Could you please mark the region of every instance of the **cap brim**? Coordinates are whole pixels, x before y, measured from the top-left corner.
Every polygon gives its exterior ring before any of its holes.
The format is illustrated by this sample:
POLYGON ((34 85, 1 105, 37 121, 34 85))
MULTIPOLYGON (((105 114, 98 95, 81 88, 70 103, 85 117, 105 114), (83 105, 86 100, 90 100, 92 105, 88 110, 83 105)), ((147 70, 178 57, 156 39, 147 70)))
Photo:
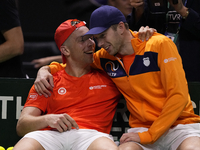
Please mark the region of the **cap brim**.
POLYGON ((101 27, 95 27, 91 29, 85 34, 84 33, 84 37, 86 35, 94 35, 99 34, 103 32, 109 28, 101 27))

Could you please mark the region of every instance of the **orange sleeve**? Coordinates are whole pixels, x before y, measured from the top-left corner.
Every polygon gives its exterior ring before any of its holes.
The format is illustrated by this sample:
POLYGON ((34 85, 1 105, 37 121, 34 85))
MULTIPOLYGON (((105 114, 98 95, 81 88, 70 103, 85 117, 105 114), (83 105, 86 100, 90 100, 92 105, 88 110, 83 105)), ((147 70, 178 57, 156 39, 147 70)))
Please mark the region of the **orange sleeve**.
POLYGON ((188 92, 187 83, 182 65, 182 61, 178 53, 178 51, 175 45, 171 40, 167 38, 163 38, 163 40, 159 40, 159 42, 155 48, 158 49, 158 65, 160 69, 161 75, 160 74, 162 84, 166 94, 166 97, 162 111, 159 117, 154 122, 151 126, 148 131, 139 134, 141 141, 142 144, 146 144, 153 143, 167 131, 176 121, 183 111, 186 106, 188 102, 188 92))
POLYGON ((43 96, 45 95, 40 95, 42 96, 38 95, 38 94, 35 89, 34 84, 31 88, 27 97, 26 104, 25 102, 24 108, 27 107, 35 107, 40 109, 43 113, 45 112, 47 107, 48 99, 52 98, 50 97, 46 98, 46 97, 43 96))
POLYGON ((49 66, 51 71, 51 74, 53 74, 65 68, 66 66, 66 64, 64 64, 56 62, 52 62, 49 66))

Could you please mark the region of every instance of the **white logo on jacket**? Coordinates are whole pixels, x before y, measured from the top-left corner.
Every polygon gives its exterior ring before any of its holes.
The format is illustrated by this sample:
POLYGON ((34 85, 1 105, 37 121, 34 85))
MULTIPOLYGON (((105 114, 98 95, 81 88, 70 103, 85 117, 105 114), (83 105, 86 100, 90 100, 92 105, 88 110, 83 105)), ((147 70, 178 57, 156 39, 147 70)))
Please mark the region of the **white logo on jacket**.
POLYGON ((111 68, 111 69, 113 72, 118 70, 119 66, 119 64, 117 64, 117 67, 112 61, 108 61, 105 65, 106 66, 109 64, 111 68))
POLYGON ((178 58, 172 57, 171 57, 167 59, 164 59, 164 63, 167 63, 171 61, 174 61, 178 58))
POLYGON ((150 64, 150 62, 149 57, 145 57, 147 58, 143 58, 143 63, 147 68, 150 64))

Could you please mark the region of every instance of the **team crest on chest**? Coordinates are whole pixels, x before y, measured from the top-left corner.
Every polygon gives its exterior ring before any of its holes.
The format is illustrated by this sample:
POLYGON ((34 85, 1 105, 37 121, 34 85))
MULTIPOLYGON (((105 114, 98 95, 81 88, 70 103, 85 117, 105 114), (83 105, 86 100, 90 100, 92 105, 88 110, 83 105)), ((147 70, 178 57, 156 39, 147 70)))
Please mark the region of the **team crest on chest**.
POLYGON ((58 89, 58 94, 63 95, 65 94, 67 90, 63 87, 62 87, 58 89))
POLYGON ((150 64, 150 62, 149 57, 145 57, 147 58, 143 58, 143 63, 147 68, 150 64))

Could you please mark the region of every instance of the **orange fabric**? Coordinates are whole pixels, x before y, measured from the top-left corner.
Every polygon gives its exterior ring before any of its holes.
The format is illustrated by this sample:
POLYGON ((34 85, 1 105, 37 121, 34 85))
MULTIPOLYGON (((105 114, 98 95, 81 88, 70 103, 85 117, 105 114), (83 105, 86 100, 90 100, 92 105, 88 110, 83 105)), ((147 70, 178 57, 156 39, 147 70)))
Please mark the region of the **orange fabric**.
POLYGON ((53 62, 49 65, 51 66, 50 69, 51 67, 50 71, 51 69, 51 74, 54 74, 58 72, 58 70, 63 70, 65 68, 66 64, 61 63, 60 65, 57 65, 57 62, 53 62))
POLYGON ((196 115, 193 110, 192 103, 188 93, 187 80, 186 82, 184 71, 182 67, 182 62, 175 45, 170 39, 162 35, 157 33, 153 36, 147 41, 143 42, 136 37, 139 35, 132 33, 134 37, 131 42, 135 53, 135 58, 132 64, 128 75, 123 74, 123 67, 119 67, 116 71, 112 73, 108 72, 107 68, 102 64, 108 61, 115 62, 115 65, 123 63, 116 57, 110 55, 103 49, 97 51, 94 55, 94 62, 97 68, 101 69, 105 71, 109 74, 111 78, 125 98, 127 103, 127 107, 130 113, 129 120, 129 124, 132 128, 137 127, 146 127, 150 129, 145 132, 139 133, 140 139, 142 144, 147 144, 154 143, 160 136, 166 132, 169 128, 179 124, 183 124, 196 123, 200 122, 200 116, 196 115), (151 71, 146 71, 149 67, 151 71))
MULTIPOLYGON (((95 67, 105 71, 111 78, 125 98, 127 103, 127 107, 130 113, 129 122, 130 127, 146 127, 150 129, 145 132, 139 133, 140 139, 142 144, 148 144, 153 143, 170 128, 179 124, 200 123, 200 116, 194 114, 192 103, 188 91, 188 87, 184 71, 182 65, 182 61, 175 45, 170 39, 163 35, 156 33, 147 41, 142 42, 142 41, 138 39, 138 34, 136 34, 131 31, 134 37, 131 41, 135 54, 135 58, 133 58, 129 74, 125 73, 123 62, 117 57, 109 55, 106 50, 102 48, 94 54, 94 63, 95 67)), ((60 64, 56 63, 57 67, 54 68, 55 70, 59 68, 60 64)))
MULTIPOLYGON (((72 117, 78 124, 80 129, 94 129, 106 133, 110 133, 111 128, 113 119, 118 101, 122 94, 119 92, 114 84, 105 73, 101 71, 99 72, 94 70, 87 74, 79 78, 68 75, 63 69, 57 73, 53 75, 54 79, 54 88, 51 97, 47 98, 43 96, 39 96, 36 92, 33 85, 30 91, 26 102, 25 107, 30 106, 36 107, 42 110, 43 114, 59 114, 66 113, 72 117)), ((49 127, 45 129, 50 129, 49 127)))
POLYGON ((130 67, 133 62, 135 58, 135 53, 134 53, 131 55, 119 56, 122 58, 124 66, 125 69, 127 74, 129 74, 130 67))

